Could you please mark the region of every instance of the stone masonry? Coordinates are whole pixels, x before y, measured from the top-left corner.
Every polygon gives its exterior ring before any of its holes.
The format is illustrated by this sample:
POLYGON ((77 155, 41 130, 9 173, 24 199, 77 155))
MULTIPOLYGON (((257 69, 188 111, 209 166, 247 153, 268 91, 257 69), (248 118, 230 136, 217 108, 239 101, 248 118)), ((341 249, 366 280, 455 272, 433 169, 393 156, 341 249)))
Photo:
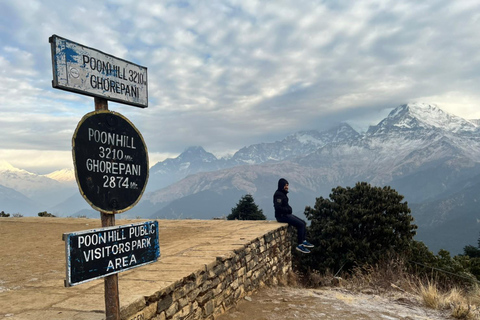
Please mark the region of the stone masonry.
POLYGON ((286 283, 287 277, 292 268, 291 257, 291 242, 287 227, 283 226, 251 241, 242 248, 233 250, 229 255, 220 257, 203 268, 181 279, 162 290, 147 298, 145 306, 134 314, 132 308, 123 308, 122 313, 122 319, 134 320, 147 319, 163 320, 214 319, 218 316, 234 306, 238 300, 266 285, 276 285, 280 283, 286 283))

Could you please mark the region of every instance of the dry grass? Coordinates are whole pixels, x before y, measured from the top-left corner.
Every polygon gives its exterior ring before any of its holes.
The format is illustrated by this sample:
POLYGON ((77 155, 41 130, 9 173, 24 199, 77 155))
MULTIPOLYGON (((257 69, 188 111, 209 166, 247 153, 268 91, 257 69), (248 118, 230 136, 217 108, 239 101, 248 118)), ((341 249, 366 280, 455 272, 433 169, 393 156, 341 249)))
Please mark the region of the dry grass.
POLYGON ((345 274, 340 278, 335 278, 330 274, 321 276, 317 273, 312 273, 309 278, 310 283, 314 285, 325 285, 332 284, 344 287, 352 291, 383 295, 402 295, 410 300, 414 300, 426 307, 438 310, 448 311, 452 317, 456 319, 474 320, 480 320, 480 287, 477 285, 466 290, 453 286, 447 289, 441 288, 435 281, 428 279, 421 279, 407 272, 407 268, 401 260, 397 259, 393 259, 375 266, 362 267, 354 269, 352 273, 347 275, 345 274))
POLYGON ((454 287, 447 291, 443 292, 431 281, 419 282, 417 286, 417 292, 420 297, 423 304, 427 307, 439 310, 450 310, 452 316, 456 319, 480 319, 480 309, 479 311, 480 304, 478 304, 479 296, 479 291, 478 286, 467 291, 454 287))
POLYGON ((368 290, 373 290, 374 292, 379 294, 392 291, 392 290, 404 292, 411 292, 414 280, 401 259, 391 259, 374 266, 367 266, 355 268, 350 276, 347 276, 346 279, 350 289, 355 290, 355 289, 363 291, 368 290))
POLYGON ((474 311, 475 306, 470 304, 466 298, 465 294, 456 289, 453 289, 446 295, 444 301, 445 307, 449 306, 452 312, 452 316, 457 319, 475 319, 475 309, 474 311))
POLYGON ((424 305, 429 308, 436 309, 444 309, 445 305, 446 305, 445 300, 445 295, 440 292, 436 285, 427 280, 427 283, 425 284, 421 282, 418 283, 416 291, 424 305))
POLYGON ((474 287, 473 286, 469 292, 468 291, 469 303, 470 303, 474 305, 480 306, 480 287, 477 283, 474 287))

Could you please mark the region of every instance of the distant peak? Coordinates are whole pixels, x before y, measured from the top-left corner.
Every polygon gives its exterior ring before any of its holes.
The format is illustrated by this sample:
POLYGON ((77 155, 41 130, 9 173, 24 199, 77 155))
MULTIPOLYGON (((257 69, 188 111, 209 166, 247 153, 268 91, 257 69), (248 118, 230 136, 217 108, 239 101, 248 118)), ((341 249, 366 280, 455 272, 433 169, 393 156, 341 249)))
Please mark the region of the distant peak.
POLYGON ((399 106, 389 113, 388 118, 394 118, 400 116, 398 115, 411 114, 417 116, 422 116, 426 113, 432 113, 432 112, 436 113, 447 114, 439 108, 434 104, 420 103, 416 102, 414 103, 410 103, 399 106))
POLYGON ((75 181, 75 173, 73 169, 61 169, 63 170, 59 170, 46 175, 45 176, 51 179, 61 182, 75 181))
POLYGON ((398 130, 412 130, 421 128, 425 129, 430 128, 430 129, 435 128, 447 131, 456 132, 462 132, 475 131, 476 127, 474 124, 460 117, 447 113, 434 104, 423 103, 415 102, 401 105, 396 108, 383 120, 376 126, 370 127, 368 131, 369 134, 380 133, 388 131, 393 129, 398 130))
POLYGON ((24 171, 24 170, 17 168, 12 165, 11 164, 4 160, 0 160, 0 171, 24 171))
POLYGON ((191 152, 206 152, 203 147, 199 146, 191 146, 187 148, 186 148, 184 152, 182 153, 191 152))
POLYGON ((346 122, 341 122, 338 126, 333 129, 336 130, 339 132, 351 131, 352 132, 357 132, 351 125, 346 122))
POLYGON ((411 103, 406 104, 407 107, 411 109, 419 109, 432 110, 436 110, 444 112, 435 104, 431 104, 420 102, 413 102, 411 103))
POLYGON ((199 154, 203 155, 207 155, 209 154, 203 147, 199 146, 191 146, 186 149, 185 150, 180 156, 190 155, 194 154, 195 155, 199 155, 199 154))
POLYGON ((203 160, 203 161, 207 160, 208 161, 216 160, 216 158, 213 154, 206 151, 203 147, 199 146, 191 146, 186 149, 183 153, 179 155, 178 159, 190 159, 191 156, 196 157, 200 156, 203 160))

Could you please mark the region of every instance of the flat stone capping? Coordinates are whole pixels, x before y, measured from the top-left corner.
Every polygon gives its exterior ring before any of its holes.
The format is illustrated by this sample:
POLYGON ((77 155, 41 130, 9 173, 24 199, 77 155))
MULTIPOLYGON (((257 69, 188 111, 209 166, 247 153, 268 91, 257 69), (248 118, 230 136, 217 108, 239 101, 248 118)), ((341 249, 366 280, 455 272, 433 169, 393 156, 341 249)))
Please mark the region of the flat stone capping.
MULTIPOLYGON (((291 270, 291 255, 290 236, 286 225, 271 221, 180 220, 159 220, 159 228, 161 257, 158 262, 130 270, 119 274, 119 283, 121 318, 129 320, 152 319, 213 319, 235 305, 237 301, 265 284, 276 284, 283 281, 291 270)), ((100 279, 69 288, 64 288, 65 270, 65 243, 61 240, 64 233, 101 227, 100 219, 52 218, 0 218, 0 318, 13 319, 67 319, 90 320, 105 319, 104 280, 100 279)), ((144 220, 117 220, 116 225, 128 224, 144 220)))

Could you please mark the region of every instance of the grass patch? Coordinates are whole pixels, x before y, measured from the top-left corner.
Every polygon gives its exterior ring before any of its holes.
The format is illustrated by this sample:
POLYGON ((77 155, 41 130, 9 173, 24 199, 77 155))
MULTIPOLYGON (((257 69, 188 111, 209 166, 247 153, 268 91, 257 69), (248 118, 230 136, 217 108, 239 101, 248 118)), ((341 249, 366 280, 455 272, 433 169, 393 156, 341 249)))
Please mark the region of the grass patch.
POLYGON ((356 267, 349 273, 342 274, 341 277, 336 277, 330 272, 323 274, 313 271, 303 276, 302 282, 310 287, 328 286, 329 285, 340 286, 351 291, 364 293, 407 298, 409 301, 413 301, 428 308, 443 311, 449 313, 454 319, 476 320, 480 320, 480 287, 476 284, 469 287, 464 286, 460 287, 453 284, 449 286, 441 285, 433 279, 420 278, 419 276, 411 274, 404 262, 400 259, 391 259, 373 266, 368 266, 356 267))
POLYGON ((441 290, 434 282, 428 281, 426 282, 418 282, 418 294, 420 297, 422 302, 426 307, 439 310, 449 310, 452 317, 456 319, 464 319, 468 320, 473 319, 480 319, 480 313, 478 301, 479 293, 478 285, 465 291, 456 287, 453 287, 445 291, 441 290))

